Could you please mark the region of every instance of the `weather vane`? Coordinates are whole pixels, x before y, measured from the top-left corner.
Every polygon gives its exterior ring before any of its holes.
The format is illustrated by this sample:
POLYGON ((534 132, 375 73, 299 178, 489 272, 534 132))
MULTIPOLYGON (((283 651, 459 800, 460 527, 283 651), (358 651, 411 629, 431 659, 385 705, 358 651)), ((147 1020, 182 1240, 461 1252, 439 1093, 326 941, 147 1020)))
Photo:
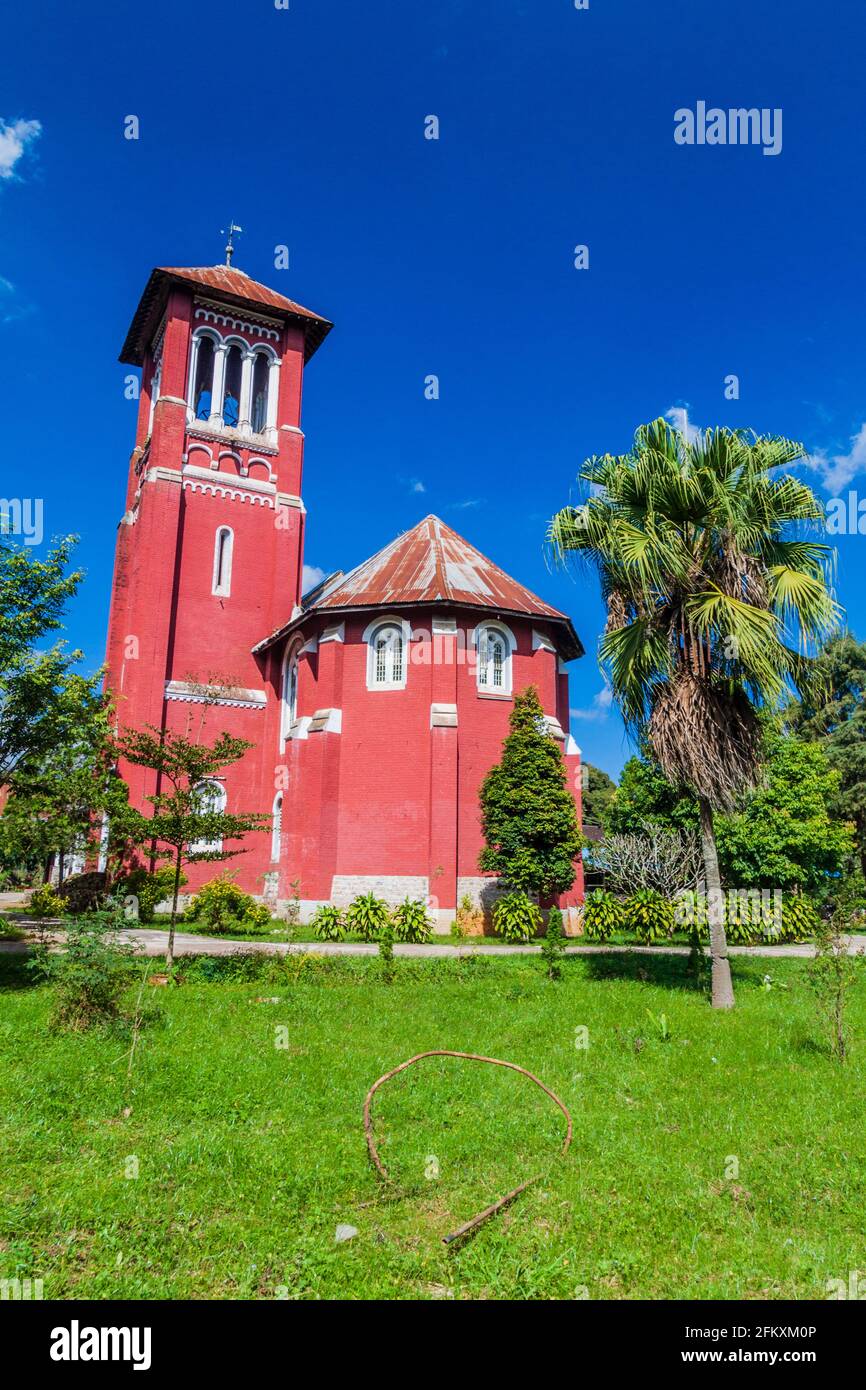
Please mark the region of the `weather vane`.
MULTIPOLYGON (((234 234, 243 232, 243 228, 231 220, 227 231, 228 239, 225 249, 226 265, 230 267, 234 250, 233 241, 234 234)), ((226 235, 225 229, 221 229, 221 234, 226 235)))

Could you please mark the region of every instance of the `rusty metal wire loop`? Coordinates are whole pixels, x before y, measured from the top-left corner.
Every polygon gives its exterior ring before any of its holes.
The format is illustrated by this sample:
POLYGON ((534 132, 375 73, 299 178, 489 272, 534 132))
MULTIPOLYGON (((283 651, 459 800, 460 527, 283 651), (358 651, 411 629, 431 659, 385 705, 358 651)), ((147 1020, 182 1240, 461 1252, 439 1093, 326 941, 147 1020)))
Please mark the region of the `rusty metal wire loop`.
MULTIPOLYGON (((378 1078, 369 1089, 364 1104, 364 1129, 369 1155, 380 1176, 386 1181, 390 1181, 389 1175, 380 1157, 373 1132, 372 1103, 375 1093, 389 1080, 419 1061, 431 1057, 452 1057, 505 1067, 529 1078, 556 1104, 566 1119, 566 1133, 561 1152, 561 1157, 567 1153, 572 1140, 573 1126, 570 1112, 558 1096, 536 1076, 525 1068, 515 1063, 482 1055, 445 1049, 437 1049, 416 1054, 378 1078)), ((540 1180, 537 1176, 524 1182, 465 1223, 453 1233, 443 1238, 443 1243, 449 1244, 468 1234, 509 1203, 534 1182, 540 1180)))

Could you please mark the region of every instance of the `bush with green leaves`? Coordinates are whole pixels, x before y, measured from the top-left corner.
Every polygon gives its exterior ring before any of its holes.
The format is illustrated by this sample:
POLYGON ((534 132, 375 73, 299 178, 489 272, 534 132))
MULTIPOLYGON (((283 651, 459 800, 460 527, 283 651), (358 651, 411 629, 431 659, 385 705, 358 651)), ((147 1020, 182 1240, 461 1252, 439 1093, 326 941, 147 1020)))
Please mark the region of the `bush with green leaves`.
POLYGON ((257 903, 236 884, 231 877, 224 876, 215 879, 202 887, 195 896, 186 916, 188 920, 196 922, 203 930, 216 935, 223 933, 254 933, 266 930, 272 921, 270 912, 266 905, 257 903))
POLYGON ((346 927, 343 911, 337 906, 322 903, 316 910, 312 919, 312 928, 318 940, 325 941, 342 941, 346 934, 346 927))
POLYGON ((49 882, 33 890, 28 901, 28 913, 37 918, 62 917, 66 911, 65 904, 49 882))
POLYGON ((625 925, 625 904, 608 890, 596 889, 586 895, 583 914, 583 928, 585 937, 590 941, 599 942, 607 941, 614 932, 623 930, 625 925))
POLYGON ((562 959, 564 954, 566 938, 564 932, 562 914, 558 907, 553 907, 549 910, 545 934, 541 946, 541 953, 548 979, 557 980, 561 978, 562 970, 562 959))
POLYGON ((390 918, 389 908, 385 902, 376 898, 372 891, 366 894, 357 896, 346 911, 346 925, 350 934, 360 936, 363 941, 373 942, 379 939, 382 930, 390 918))
POLYGON ((409 943, 421 943, 428 940, 432 931, 425 903, 421 900, 413 900, 408 897, 390 913, 395 939, 400 942, 409 943))
POLYGON ((54 954, 43 947, 36 948, 32 962, 34 972, 47 979, 55 988, 50 1024, 53 1028, 80 1031, 113 1023, 121 1016, 121 999, 131 979, 133 947, 117 941, 113 934, 119 923, 113 912, 94 912, 71 919, 67 927, 65 949, 54 954))
POLYGON ((628 900, 625 906, 625 927, 636 934, 642 944, 651 944, 668 940, 673 933, 675 922, 674 906, 671 900, 656 890, 647 888, 637 890, 628 900))
POLYGON ((782 901, 781 918, 781 935, 778 939, 786 942, 811 940, 820 929, 821 919, 820 913, 811 899, 801 894, 785 894, 782 901))
MULTIPOLYGON (((175 870, 173 865, 168 864, 158 867, 154 872, 142 867, 135 868, 115 882, 113 892, 124 898, 133 897, 137 900, 138 920, 143 923, 153 922, 157 905, 167 899, 171 899, 174 887, 175 870)), ((188 880, 182 873, 178 887, 183 888, 188 880)))
POLYGON ((537 905, 530 900, 526 893, 520 890, 513 890, 499 897, 493 908, 493 923, 496 933, 506 941, 514 943, 527 941, 539 933, 542 923, 542 914, 537 905))

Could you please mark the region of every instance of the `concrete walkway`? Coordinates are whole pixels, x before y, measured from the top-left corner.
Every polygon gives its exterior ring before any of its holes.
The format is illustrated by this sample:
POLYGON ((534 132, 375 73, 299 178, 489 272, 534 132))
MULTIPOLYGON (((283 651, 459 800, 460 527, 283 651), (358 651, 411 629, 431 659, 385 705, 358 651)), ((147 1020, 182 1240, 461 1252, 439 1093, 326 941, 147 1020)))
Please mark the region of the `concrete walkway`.
MULTIPOLYGON (((175 953, 176 957, 194 955, 225 956, 241 953, 254 952, 272 955, 307 954, 356 957, 377 955, 378 947, 374 944, 351 943, 235 941, 197 935, 178 931, 175 936, 175 953)), ((437 942, 416 945, 394 944, 394 955, 417 958, 450 958, 477 954, 483 956, 506 956, 539 954, 541 947, 535 944, 515 945, 500 943, 476 946, 470 940, 465 943, 437 942)), ((572 944, 564 948, 569 955, 608 954, 689 955, 687 946, 641 946, 590 944, 572 944)), ((125 929, 118 933, 119 938, 135 945, 140 954, 150 957, 165 955, 168 936, 166 931, 150 928, 125 929)), ((783 957, 812 957, 815 948, 810 944, 785 944, 781 945, 729 946, 729 954, 766 958, 783 957)), ((847 936, 848 954, 866 956, 866 936, 847 936)), ((29 949, 27 942, 0 942, 0 953, 23 954, 29 949)))

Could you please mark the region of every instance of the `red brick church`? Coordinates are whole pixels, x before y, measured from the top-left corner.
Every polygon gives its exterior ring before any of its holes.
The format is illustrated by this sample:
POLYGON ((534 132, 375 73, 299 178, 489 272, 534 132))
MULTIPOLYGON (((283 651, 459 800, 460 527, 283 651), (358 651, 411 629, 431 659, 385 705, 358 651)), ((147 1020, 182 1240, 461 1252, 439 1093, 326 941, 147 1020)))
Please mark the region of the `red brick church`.
MULTIPOLYGON (((272 833, 249 837, 231 866, 243 888, 278 903, 299 895, 305 920, 319 902, 345 903, 369 888, 390 901, 423 896, 441 930, 447 930, 461 896, 486 904, 496 883, 480 873, 479 785, 499 757, 514 691, 537 685, 551 735, 562 743, 575 800, 580 803, 579 750, 568 734, 568 663, 584 651, 570 619, 511 578, 434 515, 427 517, 349 573, 336 572, 302 597, 304 526, 301 408, 304 369, 333 326, 329 321, 228 266, 153 270, 130 326, 120 361, 143 369, 138 424, 118 538, 107 648, 108 677, 122 725, 193 729, 210 743, 222 730, 251 741, 249 752, 208 789, 214 803, 239 812, 272 812, 272 833)), ((155 790, 153 774, 123 766, 134 805, 155 790)), ((220 870, 211 862, 190 870, 191 890, 220 870)), ((582 898, 582 867, 578 878, 563 907, 582 898)))

